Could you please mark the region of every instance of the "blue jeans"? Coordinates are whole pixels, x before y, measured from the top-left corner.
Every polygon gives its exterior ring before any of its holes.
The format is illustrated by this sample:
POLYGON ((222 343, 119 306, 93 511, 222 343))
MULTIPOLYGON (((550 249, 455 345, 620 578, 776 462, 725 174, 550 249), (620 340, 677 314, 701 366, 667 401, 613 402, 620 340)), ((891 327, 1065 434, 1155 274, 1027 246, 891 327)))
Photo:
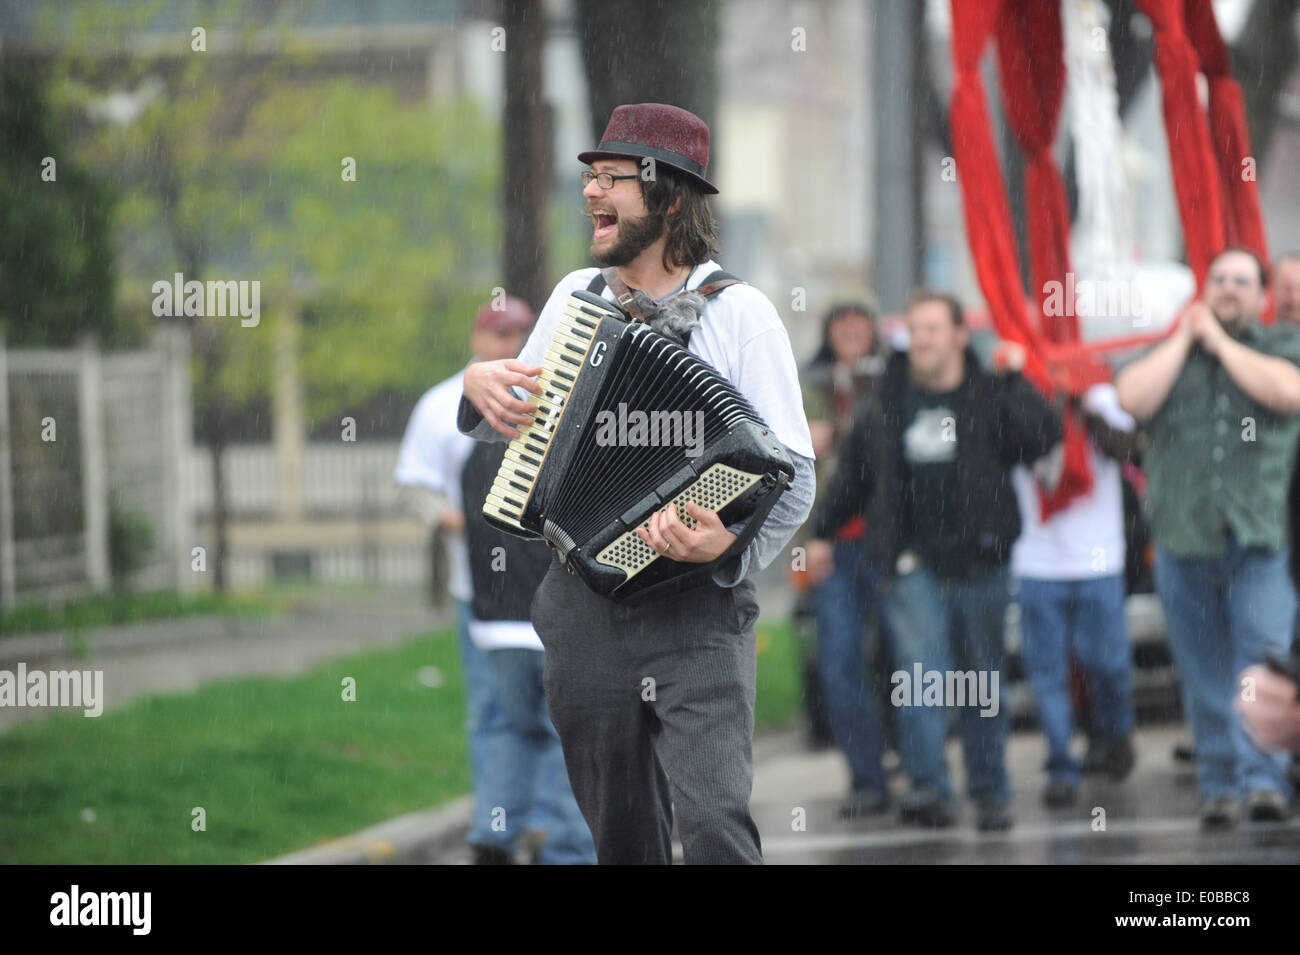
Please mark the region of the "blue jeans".
POLYGON ((814 590, 812 596, 817 625, 818 667, 832 737, 849 764, 853 789, 886 792, 886 779, 881 763, 884 746, 883 732, 864 667, 864 642, 869 611, 875 602, 880 570, 870 558, 863 541, 835 542, 833 574, 814 590))
MULTIPOLYGON (((968 701, 958 712, 969 796, 976 801, 1007 802, 1012 797, 1005 762, 1005 745, 1009 721, 1001 686, 1006 608, 1009 602, 1009 575, 1005 566, 971 580, 939 578, 923 565, 909 573, 896 576, 882 585, 883 604, 895 646, 894 667, 912 677, 916 663, 925 671, 948 671, 955 660, 958 669, 985 674, 990 686, 994 674, 998 679, 997 707, 995 715, 981 716, 981 707, 968 701)), ((915 791, 930 791, 951 799, 952 789, 944 752, 949 711, 947 706, 905 705, 897 707, 898 731, 903 765, 915 791)))
POLYGON ((1224 555, 1216 558, 1182 558, 1156 547, 1156 580, 1164 611, 1171 648, 1183 682, 1183 697, 1196 744, 1198 784, 1203 798, 1268 790, 1289 794, 1285 771, 1287 756, 1260 751, 1250 741, 1234 708, 1238 675, 1247 667, 1261 661, 1268 650, 1287 651, 1297 602, 1287 571, 1289 547, 1276 551, 1242 548, 1230 537, 1224 555))
POLYGON ((516 743, 516 756, 502 792, 500 832, 494 833, 506 847, 514 842, 525 828, 543 831, 547 836, 536 857, 540 864, 596 864, 596 854, 590 830, 579 809, 569 781, 560 741, 549 716, 542 683, 544 659, 543 651, 523 648, 505 648, 488 652, 497 673, 507 728, 516 743))
POLYGON ((514 754, 513 742, 506 725, 505 713, 500 706, 497 675, 488 654, 473 643, 469 635, 470 605, 468 601, 456 600, 457 634, 465 685, 466 709, 466 729, 472 776, 473 805, 468 840, 471 845, 500 845, 492 830, 492 808, 501 804, 500 794, 506 785, 514 754))
POLYGON ((1136 721, 1132 701, 1133 666, 1124 613, 1125 586, 1121 574, 1090 579, 1064 580, 1021 579, 1019 586, 1020 627, 1023 659, 1036 701, 1041 725, 1050 749, 1046 769, 1051 779, 1079 783, 1082 765, 1069 754, 1073 727, 1069 679, 1069 655, 1071 648, 1088 674, 1094 733, 1099 737, 1113 739, 1129 735, 1136 721))

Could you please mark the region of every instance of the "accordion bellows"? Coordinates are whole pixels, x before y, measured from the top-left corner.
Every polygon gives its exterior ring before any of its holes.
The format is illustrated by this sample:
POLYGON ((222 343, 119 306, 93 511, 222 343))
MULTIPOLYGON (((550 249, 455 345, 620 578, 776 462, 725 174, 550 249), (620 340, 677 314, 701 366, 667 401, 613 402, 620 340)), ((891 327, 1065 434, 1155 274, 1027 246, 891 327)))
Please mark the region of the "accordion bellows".
POLYGON ((785 448, 736 389, 710 365, 593 293, 578 291, 571 295, 541 363, 542 396, 529 395, 535 417, 510 444, 482 510, 489 523, 516 536, 545 539, 556 549, 562 562, 596 593, 619 599, 695 578, 731 555, 731 551, 712 564, 681 563, 657 554, 634 533, 657 511, 672 505, 686 525, 696 526, 685 507, 690 500, 719 513, 725 525, 761 517, 795 474, 785 448))

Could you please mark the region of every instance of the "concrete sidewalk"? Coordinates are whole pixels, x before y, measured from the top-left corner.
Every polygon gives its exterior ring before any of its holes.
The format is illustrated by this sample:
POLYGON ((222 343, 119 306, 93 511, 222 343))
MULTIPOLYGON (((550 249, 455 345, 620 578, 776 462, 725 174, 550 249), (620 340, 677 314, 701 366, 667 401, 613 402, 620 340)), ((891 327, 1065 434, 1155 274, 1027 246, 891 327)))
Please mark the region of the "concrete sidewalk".
MULTIPOLYGON (((266 864, 299 864, 342 865, 379 863, 400 864, 469 864, 471 855, 465 840, 469 829, 472 799, 466 796, 435 810, 422 810, 404 815, 349 836, 270 860, 266 864)), ((775 778, 783 778, 788 770, 780 761, 799 751, 801 736, 794 732, 782 731, 760 735, 754 742, 756 780, 763 766, 770 763, 781 766, 775 778)))
MULTIPOLYGON (((368 648, 397 645, 417 634, 454 625, 450 611, 438 612, 424 605, 420 593, 403 591, 378 594, 313 594, 305 597, 294 611, 273 617, 236 617, 201 615, 86 629, 79 636, 62 630, 0 638, 0 668, 11 668, 24 661, 30 669, 94 669, 104 671, 104 710, 116 708, 141 695, 192 690, 205 683, 250 675, 286 676, 305 672, 321 662, 368 648)), ((59 711, 49 707, 0 707, 0 730, 59 711)))
MULTIPOLYGON (((929 830, 899 824, 894 813, 846 822, 837 813, 849 782, 846 765, 837 751, 808 752, 798 732, 763 733, 755 742, 755 778, 751 807, 763 841, 765 860, 771 864, 1282 864, 1300 862, 1300 817, 1284 823, 1245 823, 1229 832, 1207 834, 1200 831, 1193 766, 1173 759, 1174 744, 1188 738, 1183 726, 1141 727, 1135 737, 1139 762, 1130 778, 1120 783, 1094 778, 1085 779, 1075 807, 1050 811, 1041 804, 1046 748, 1040 733, 1030 731, 1013 734, 1007 753, 1014 792, 1015 826, 1006 833, 977 833, 970 804, 958 799, 958 824, 945 830, 929 830)), ((466 797, 439 810, 413 813, 342 839, 273 860, 274 864, 468 864, 471 856, 465 842, 471 804, 466 797)), ((951 741, 948 755, 958 793, 963 785, 959 743, 951 741)), ((895 797, 901 794, 905 779, 896 774, 891 783, 895 797)))
MULTIPOLYGON (((1076 808, 1051 813, 1040 805, 1045 749, 1041 735, 1031 731, 1012 735, 1007 759, 1015 793, 1015 827, 1008 833, 977 834, 969 805, 960 804, 957 826, 938 831, 899 826, 893 813, 865 820, 841 821, 837 809, 849 783, 844 761, 836 751, 808 752, 798 732, 761 733, 755 741, 755 779, 751 806, 762 837, 766 861, 777 864, 1036 863, 1300 862, 1300 820, 1268 825, 1252 824, 1228 833, 1208 835, 1199 832, 1193 767, 1173 761, 1172 744, 1189 736, 1180 725, 1140 728, 1138 768, 1126 783, 1087 779, 1076 808), (1096 829, 1097 809, 1105 811, 1105 830, 1096 829)), ((273 618, 192 617, 86 630, 78 640, 59 632, 0 638, 0 669, 25 661, 29 667, 103 669, 107 709, 143 694, 192 689, 204 683, 251 674, 290 675, 363 648, 398 645, 414 635, 451 625, 449 615, 432 612, 415 594, 313 594, 295 611, 273 618)), ((446 805, 404 815, 351 835, 269 861, 276 864, 466 863, 470 799, 465 796, 446 805)), ((47 708, 0 708, 0 729, 50 713, 47 708)), ((957 791, 962 785, 960 748, 954 740, 948 748, 957 791)), ((904 780, 894 778, 895 796, 904 780)))

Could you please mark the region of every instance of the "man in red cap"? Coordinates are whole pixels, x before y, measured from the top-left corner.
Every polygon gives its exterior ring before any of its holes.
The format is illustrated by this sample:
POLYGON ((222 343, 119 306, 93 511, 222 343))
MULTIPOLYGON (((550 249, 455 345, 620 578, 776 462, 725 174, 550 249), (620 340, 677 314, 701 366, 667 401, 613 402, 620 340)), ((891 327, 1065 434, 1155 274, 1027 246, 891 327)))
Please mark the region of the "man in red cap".
MULTIPOLYGON (((459 422, 462 431, 484 440, 512 439, 531 418, 525 392, 538 392, 539 364, 571 292, 586 288, 614 301, 633 302, 650 325, 717 369, 738 388, 789 451, 797 474, 747 548, 695 586, 669 600, 624 605, 594 594, 555 560, 533 603, 532 621, 546 649, 545 682, 549 710, 560 736, 575 796, 590 826, 600 863, 670 863, 673 809, 687 863, 760 863, 763 855, 750 810, 758 605, 749 572, 772 561, 808 514, 814 490, 813 452, 788 336, 774 307, 758 290, 722 273, 713 260, 717 227, 706 197, 718 191, 706 178, 710 136, 706 124, 685 110, 661 103, 618 106, 597 149, 580 154, 586 213, 593 225, 590 255, 600 267, 572 271, 556 286, 518 360, 479 363, 466 372, 459 422)), ((707 563, 724 554, 737 535, 712 511, 690 504, 697 528, 687 528, 671 508, 655 515, 641 536, 655 551, 677 561, 707 563)))
MULTIPOLYGON (((472 637, 474 622, 471 602, 474 597, 465 534, 465 507, 475 507, 475 502, 462 502, 462 473, 475 443, 456 429, 455 421, 465 370, 430 389, 415 406, 404 436, 395 475, 407 506, 433 528, 440 528, 447 543, 450 568, 448 588, 456 605, 459 643, 466 686, 467 726, 474 795, 469 837, 475 864, 501 864, 510 862, 522 836, 514 819, 530 816, 525 801, 540 808, 531 814, 531 824, 551 837, 538 854, 538 861, 588 861, 591 845, 571 796, 562 779, 544 782, 534 793, 520 779, 544 761, 544 745, 524 737, 512 727, 511 710, 502 703, 493 649, 531 647, 542 650, 535 635, 518 636, 504 643, 479 645, 472 637), (505 826, 501 825, 501 808, 507 808, 505 826)), ((520 298, 508 296, 485 303, 475 315, 471 344, 474 363, 499 361, 517 354, 535 320, 531 308, 520 298)))

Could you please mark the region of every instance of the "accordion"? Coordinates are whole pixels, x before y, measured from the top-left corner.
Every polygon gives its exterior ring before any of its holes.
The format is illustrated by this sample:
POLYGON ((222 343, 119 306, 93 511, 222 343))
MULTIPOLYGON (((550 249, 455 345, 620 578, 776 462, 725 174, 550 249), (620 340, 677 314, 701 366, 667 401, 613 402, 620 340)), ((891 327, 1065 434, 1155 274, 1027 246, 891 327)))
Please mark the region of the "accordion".
POLYGON ((596 593, 616 599, 687 587, 744 548, 795 473, 788 452, 740 393, 713 367, 593 293, 578 290, 571 295, 541 363, 541 395, 529 394, 534 421, 519 427, 520 437, 511 440, 482 509, 486 521, 510 534, 549 541, 564 565, 596 593), (718 513, 725 525, 748 521, 728 551, 709 564, 678 562, 657 553, 635 533, 658 511, 671 505, 688 528, 697 526, 685 509, 689 500, 718 513))

